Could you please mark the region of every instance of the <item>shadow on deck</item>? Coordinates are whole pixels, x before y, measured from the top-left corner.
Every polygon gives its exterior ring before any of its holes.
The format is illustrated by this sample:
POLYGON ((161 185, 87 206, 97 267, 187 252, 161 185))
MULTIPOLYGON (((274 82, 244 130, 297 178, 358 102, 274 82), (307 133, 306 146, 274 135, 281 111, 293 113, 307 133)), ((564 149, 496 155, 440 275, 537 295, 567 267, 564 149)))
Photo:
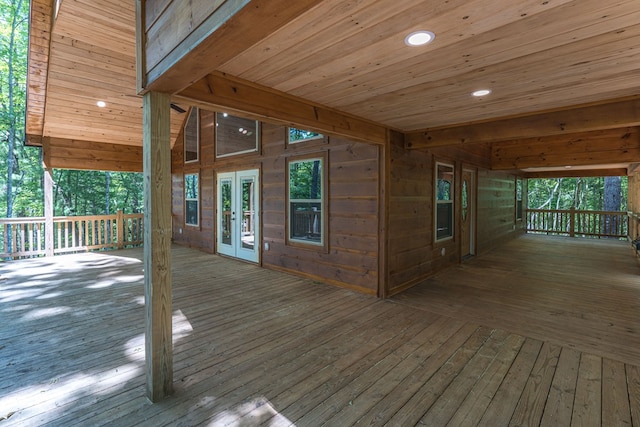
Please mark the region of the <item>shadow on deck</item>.
POLYGON ((1 426, 40 425, 149 425, 295 425, 300 426, 369 424, 374 425, 489 425, 525 424, 566 425, 582 422, 599 426, 640 423, 640 319, 640 270, 629 246, 619 243, 526 236, 503 247, 441 273, 391 300, 383 301, 338 288, 184 248, 174 247, 174 396, 154 406, 146 400, 144 370, 144 310, 141 250, 73 255, 0 264, 0 420, 1 426))

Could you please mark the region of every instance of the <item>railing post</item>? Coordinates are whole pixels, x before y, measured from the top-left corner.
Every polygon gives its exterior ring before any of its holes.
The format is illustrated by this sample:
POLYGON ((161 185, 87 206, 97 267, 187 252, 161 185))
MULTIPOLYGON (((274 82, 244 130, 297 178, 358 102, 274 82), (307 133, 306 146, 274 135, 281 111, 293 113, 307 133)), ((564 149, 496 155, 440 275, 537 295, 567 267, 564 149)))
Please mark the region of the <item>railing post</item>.
POLYGON ((126 225, 124 221, 124 216, 122 210, 118 210, 116 216, 116 233, 117 245, 118 249, 124 249, 124 229, 126 225))
POLYGON ((575 207, 572 206, 570 209, 570 219, 569 217, 570 225, 570 237, 575 237, 575 207))
POLYGON ((53 200, 53 185, 52 170, 49 168, 45 168, 44 173, 44 196, 45 230, 45 256, 54 256, 54 228, 53 215, 54 211, 53 200))

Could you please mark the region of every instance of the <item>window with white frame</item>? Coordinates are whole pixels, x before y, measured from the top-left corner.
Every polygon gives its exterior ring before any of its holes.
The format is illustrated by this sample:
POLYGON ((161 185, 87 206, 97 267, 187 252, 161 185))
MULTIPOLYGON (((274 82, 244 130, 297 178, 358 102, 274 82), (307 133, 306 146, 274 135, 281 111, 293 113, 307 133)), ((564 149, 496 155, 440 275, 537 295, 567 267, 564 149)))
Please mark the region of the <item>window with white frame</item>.
POLYGON ((454 232, 454 194, 455 190, 454 181, 454 169, 453 165, 440 163, 436 163, 435 196, 435 210, 434 214, 435 234, 435 240, 438 241, 453 238, 454 232))
POLYGON ((185 225, 198 226, 199 224, 199 174, 187 174, 184 176, 185 198, 185 225))
POLYGON ((288 233, 288 241, 313 245, 323 246, 325 241, 324 197, 323 166, 324 161, 322 157, 297 160, 292 160, 288 162, 288 233))
POLYGON ((198 108, 192 108, 187 119, 184 130, 184 162, 189 163, 198 161, 199 157, 199 112, 198 108))

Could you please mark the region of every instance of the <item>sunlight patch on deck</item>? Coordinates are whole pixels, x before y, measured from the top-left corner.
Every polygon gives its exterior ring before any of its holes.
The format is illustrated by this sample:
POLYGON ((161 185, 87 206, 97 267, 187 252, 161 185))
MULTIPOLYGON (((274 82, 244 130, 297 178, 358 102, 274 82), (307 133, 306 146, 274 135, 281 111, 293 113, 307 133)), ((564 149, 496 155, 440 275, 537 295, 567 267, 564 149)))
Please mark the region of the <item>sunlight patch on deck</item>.
POLYGON ((250 425, 261 425, 268 421, 268 426, 289 426, 296 427, 293 423, 277 411, 272 403, 265 396, 261 396, 238 405, 233 408, 223 411, 209 421, 206 425, 211 426, 218 426, 222 425, 232 427, 238 427, 250 425))
POLYGON ((9 395, 0 398, 0 407, 4 411, 14 412, 17 419, 29 419, 29 423, 45 423, 53 420, 70 409, 67 405, 77 405, 85 396, 98 395, 108 395, 113 394, 115 388, 124 388, 126 383, 141 375, 144 367, 138 364, 129 363, 118 367, 94 374, 79 373, 53 377, 42 383, 16 390, 9 395), (45 419, 34 420, 30 418, 32 410, 36 414, 46 414, 45 419), (33 407, 37 405, 37 410, 33 407))
POLYGON ((68 313, 72 311, 72 307, 61 306, 56 307, 44 308, 34 309, 26 313, 22 316, 22 320, 34 320, 46 318, 68 313))

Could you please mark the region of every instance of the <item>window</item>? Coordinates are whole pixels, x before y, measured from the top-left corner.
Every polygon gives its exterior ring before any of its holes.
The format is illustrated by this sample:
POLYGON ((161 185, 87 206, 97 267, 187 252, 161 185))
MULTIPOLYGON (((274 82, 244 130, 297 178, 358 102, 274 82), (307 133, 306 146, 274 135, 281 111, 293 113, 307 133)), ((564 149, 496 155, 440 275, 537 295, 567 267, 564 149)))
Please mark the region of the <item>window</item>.
POLYGON ((185 225, 199 226, 199 174, 189 174, 184 176, 185 190, 185 225))
POLYGON ((288 128, 288 136, 287 143, 290 144, 298 143, 313 140, 323 139, 324 137, 322 134, 310 131, 294 128, 288 128))
POLYGON ((523 178, 516 178, 516 182, 515 197, 516 204, 515 208, 516 214, 516 221, 521 221, 523 218, 523 178))
POLYGON ((192 108, 186 122, 184 132, 184 162, 187 163, 198 161, 199 151, 199 112, 198 108, 192 108))
POLYGON ((288 217, 288 241, 323 246, 325 241, 324 198, 323 165, 323 158, 312 158, 308 159, 291 161, 288 164, 288 204, 289 208, 288 217))
POLYGON ((448 239, 453 237, 454 211, 454 167, 451 165, 436 163, 436 177, 435 186, 436 190, 435 217, 435 231, 436 241, 448 239))
POLYGON ((216 157, 223 157, 258 151, 258 123, 257 121, 234 116, 226 113, 216 113, 216 157))

